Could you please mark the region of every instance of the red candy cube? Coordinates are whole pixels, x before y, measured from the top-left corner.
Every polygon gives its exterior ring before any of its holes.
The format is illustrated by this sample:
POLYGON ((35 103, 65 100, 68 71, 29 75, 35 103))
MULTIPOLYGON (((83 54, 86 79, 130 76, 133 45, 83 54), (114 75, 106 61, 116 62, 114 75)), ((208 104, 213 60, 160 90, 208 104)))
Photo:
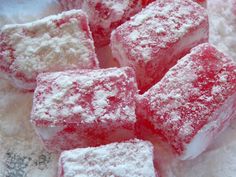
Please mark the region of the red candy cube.
POLYGON ((162 0, 160 1, 156 1, 150 4, 139 13, 113 31, 111 37, 111 43, 113 55, 116 57, 121 66, 130 66, 134 68, 136 72, 137 80, 139 89, 143 92, 159 81, 170 68, 193 47, 208 40, 208 19, 206 11, 204 8, 193 2, 188 0, 162 0))
MULTIPOLYGON (((236 64, 209 44, 205 43, 198 46, 191 50, 191 53, 182 58, 174 67, 170 69, 160 82, 159 82, 151 88, 145 93, 139 97, 137 105, 137 115, 139 127, 145 126, 150 128, 157 137, 161 137, 164 141, 171 145, 174 151, 179 155, 181 159, 190 159, 195 157, 205 150, 214 138, 228 125, 230 120, 236 116, 236 64)), ((139 133, 143 134, 141 129, 139 133)))
POLYGON ((53 151, 57 151, 66 150, 78 147, 98 146, 99 145, 115 141, 121 141, 132 138, 134 134, 134 125, 136 121, 135 110, 135 99, 137 92, 137 88, 134 71, 130 68, 126 67, 124 68, 115 68, 95 70, 79 70, 40 74, 37 79, 37 87, 34 94, 33 105, 31 119, 37 133, 40 137, 48 150, 53 151))
POLYGON ((58 177, 107 177, 156 177, 155 171, 153 163, 153 148, 150 142, 135 139, 126 142, 118 143, 114 143, 97 147, 87 148, 79 148, 74 150, 66 151, 62 152, 59 160, 58 177))
POLYGON ((59 0, 60 4, 62 5, 63 9, 67 10, 71 9, 80 8, 85 12, 87 13, 91 29, 95 43, 95 46, 100 47, 107 45, 110 43, 110 35, 113 29, 114 29, 127 20, 142 9, 142 0, 111 0, 113 1, 107 0, 59 0))
POLYGON ((0 74, 12 81, 13 85, 19 88, 29 90, 33 90, 36 85, 36 78, 39 73, 50 71, 58 71, 68 69, 87 69, 98 68, 98 63, 94 48, 93 40, 88 25, 87 19, 84 13, 80 10, 73 10, 56 15, 50 16, 40 20, 25 24, 13 24, 4 26, 0 32, 0 74))

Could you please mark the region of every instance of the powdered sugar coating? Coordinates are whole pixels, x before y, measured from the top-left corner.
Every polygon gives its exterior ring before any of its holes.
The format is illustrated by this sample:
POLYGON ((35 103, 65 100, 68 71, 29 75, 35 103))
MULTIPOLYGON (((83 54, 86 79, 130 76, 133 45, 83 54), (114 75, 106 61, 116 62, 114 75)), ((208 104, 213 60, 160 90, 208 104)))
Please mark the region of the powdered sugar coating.
POLYGON ((110 35, 112 31, 113 30, 132 16, 138 12, 142 9, 142 0, 85 0, 87 1, 79 0, 59 0, 59 1, 64 9, 67 10, 71 9, 80 8, 85 12, 87 13, 92 33, 93 33, 93 37, 95 41, 95 45, 99 47, 107 45, 110 43, 110 35))
POLYGON ((36 86, 35 79, 39 73, 49 71, 55 71, 67 69, 84 68, 84 69, 91 68, 98 68, 98 62, 96 56, 90 31, 88 27, 86 15, 81 10, 72 10, 74 11, 65 12, 58 15, 50 16, 40 20, 35 21, 31 23, 7 25, 3 27, 0 34, 1 40, 0 44, 1 48, 0 52, 1 56, 0 60, 1 60, 0 70, 19 88, 31 90, 36 86))
POLYGON ((136 90, 135 87, 135 78, 132 77, 133 71, 129 68, 110 68, 112 69, 90 70, 82 70, 47 73, 40 74, 37 79, 37 87, 35 91, 32 120, 38 120, 36 119, 44 120, 56 123, 75 116, 79 116, 80 122, 88 122, 86 123, 97 121, 98 118, 101 121, 108 119, 126 119, 131 121, 135 121, 134 109, 134 98, 136 90), (119 103, 115 109, 111 109, 112 103, 119 103))
MULTIPOLYGON (((236 64, 210 45, 206 43, 198 46, 191 50, 191 53, 187 55, 178 62, 177 65, 170 69, 163 79, 140 97, 138 102, 139 118, 149 120, 156 132, 167 142, 172 145, 173 149, 180 155, 184 154, 187 145, 190 144, 194 137, 201 132, 207 132, 205 135, 213 133, 209 136, 215 137, 224 127, 224 124, 235 116, 236 100, 236 64), (220 113, 224 111, 224 115, 220 113)), ((201 152, 195 152, 199 154, 201 152)))
POLYGON ((188 0, 162 0, 160 1, 156 1, 150 4, 139 13, 131 18, 131 20, 123 24, 113 31, 111 37, 111 42, 113 53, 114 55, 122 66, 132 66, 136 71, 139 88, 144 91, 161 79, 167 70, 175 64, 178 59, 182 57, 193 47, 208 40, 208 21, 207 14, 204 8, 193 2, 188 0))
POLYGON ((31 120, 37 132, 43 141, 47 149, 53 151, 58 151, 70 149, 77 147, 82 147, 95 146, 115 141, 126 140, 134 136, 134 125, 136 121, 135 110, 135 100, 137 92, 137 87, 134 75, 134 71, 128 67, 122 68, 114 68, 94 70, 73 70, 61 72, 45 73, 40 74, 37 78, 37 87, 34 94, 33 105, 31 116, 31 120))
POLYGON ((110 144, 94 148, 77 149, 69 151, 65 151, 61 154, 59 162, 59 177, 95 177, 93 176, 100 177, 108 176, 125 177, 155 177, 155 170, 153 164, 153 148, 150 142, 135 139, 126 142, 110 144))
POLYGON ((198 3, 204 7, 208 6, 207 5, 207 0, 193 0, 198 3))

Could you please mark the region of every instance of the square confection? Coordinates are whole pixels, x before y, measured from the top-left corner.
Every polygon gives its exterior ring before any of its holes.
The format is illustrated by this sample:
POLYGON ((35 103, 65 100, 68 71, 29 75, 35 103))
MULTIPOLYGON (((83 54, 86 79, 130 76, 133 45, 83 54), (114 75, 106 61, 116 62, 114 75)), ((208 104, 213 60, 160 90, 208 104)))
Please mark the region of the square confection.
POLYGON ((61 4, 63 9, 68 10, 72 9, 76 9, 78 8, 83 10, 88 16, 90 26, 93 36, 95 42, 95 46, 100 47, 107 45, 110 43, 110 35, 112 31, 113 30, 120 25, 126 21, 132 16, 138 12, 141 11, 142 7, 142 0, 86 0, 59 0, 60 4, 61 4))
POLYGON ((59 164, 58 177, 109 177, 157 177, 154 167, 153 162, 153 148, 150 142, 135 139, 126 142, 114 143, 97 147, 83 148, 79 148, 74 150, 66 151, 62 152, 59 160, 59 164))
POLYGON ((7 25, 2 28, 0 32, 0 74, 12 81, 13 85, 19 88, 27 90, 33 90, 36 85, 36 78, 39 73, 45 72, 58 71, 68 69, 89 69, 98 68, 98 63, 94 48, 94 44, 85 13, 80 10, 74 10, 66 12, 57 15, 53 15, 33 22, 32 23, 7 25))
POLYGON ((122 68, 115 68, 92 70, 74 70, 61 72, 47 73, 40 74, 37 78, 37 86, 34 94, 31 120, 38 134, 49 151, 57 151, 66 150, 78 147, 98 146, 99 145, 115 141, 123 141, 134 137, 134 125, 136 121, 135 110, 135 100, 137 92, 137 86, 133 69, 128 67, 122 68))
POLYGON ((175 152, 179 155, 181 159, 190 159, 197 156, 206 149, 211 142, 224 128, 228 126, 230 120, 236 116, 236 63, 232 60, 228 58, 208 43, 204 43, 192 49, 191 53, 180 59, 176 65, 169 70, 163 79, 138 98, 137 105, 137 118, 139 121, 139 127, 142 127, 142 124, 150 128, 157 137, 161 137, 163 141, 169 143, 175 152))
POLYGON ((190 49, 195 46, 208 40, 208 17, 205 9, 193 1, 187 0, 158 0, 150 4, 140 12, 131 18, 131 20, 126 22, 113 31, 111 37, 111 44, 113 55, 117 59, 121 66, 130 66, 134 68, 136 73, 138 86, 142 93, 161 79, 164 75, 177 61, 179 59, 189 52, 190 49))

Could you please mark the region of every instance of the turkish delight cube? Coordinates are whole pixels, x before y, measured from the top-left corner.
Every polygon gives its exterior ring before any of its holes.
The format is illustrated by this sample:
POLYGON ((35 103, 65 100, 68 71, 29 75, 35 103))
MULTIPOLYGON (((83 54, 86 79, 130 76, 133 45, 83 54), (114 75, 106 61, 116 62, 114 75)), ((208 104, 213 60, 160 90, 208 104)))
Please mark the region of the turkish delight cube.
POLYGON ((113 31, 111 35, 111 44, 113 55, 117 59, 121 66, 130 66, 135 69, 137 78, 138 86, 142 93, 160 80, 171 67, 193 47, 208 40, 208 17, 205 9, 196 3, 188 0, 163 0, 159 1, 156 1, 150 4, 139 13, 132 17, 131 20, 126 22, 113 31))
POLYGON ((37 78, 37 86, 35 90, 33 101, 33 106, 31 116, 31 120, 37 133, 46 147, 50 151, 57 151, 66 150, 78 147, 98 146, 99 145, 115 141, 123 141, 134 137, 134 125, 136 121, 135 110, 135 99, 137 92, 137 86, 133 69, 128 67, 122 68, 115 68, 92 70, 70 70, 62 72, 42 73, 37 78))
POLYGON ((208 43, 204 43, 192 49, 191 53, 180 59, 176 65, 170 69, 160 82, 156 84, 146 92, 138 97, 137 102, 137 111, 138 127, 144 126, 149 128, 151 132, 168 144, 171 145, 174 151, 182 160, 194 158, 204 151, 214 138, 228 125, 230 120, 236 116, 236 63, 229 59, 208 43))
POLYGON ((94 44, 85 13, 80 10, 74 10, 66 12, 57 15, 53 15, 30 23, 22 24, 5 25, 0 32, 0 74, 9 79, 10 79, 15 86, 24 90, 33 90, 36 85, 36 78, 39 73, 53 71, 58 71, 68 69, 89 69, 98 68, 98 61, 95 53, 94 44))
POLYGON ((62 152, 59 161, 58 177, 96 177, 114 176, 121 177, 157 177, 154 167, 153 162, 153 147, 150 142, 135 139, 129 141, 118 143, 114 143, 97 147, 81 148, 76 149, 62 152))
POLYGON ((63 9, 68 10, 77 8, 81 8, 83 11, 87 13, 90 25, 91 30, 92 32, 96 47, 101 47, 109 44, 110 42, 110 35, 113 29, 114 29, 127 20, 142 9, 142 0, 113 0, 111 1, 105 0, 59 0, 60 4, 61 4, 63 9))

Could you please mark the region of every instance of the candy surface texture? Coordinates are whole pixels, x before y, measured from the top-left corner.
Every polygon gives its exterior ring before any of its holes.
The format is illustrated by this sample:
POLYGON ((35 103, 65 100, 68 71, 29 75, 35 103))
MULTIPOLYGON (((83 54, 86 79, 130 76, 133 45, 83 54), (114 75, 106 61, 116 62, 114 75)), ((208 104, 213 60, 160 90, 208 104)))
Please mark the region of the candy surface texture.
POLYGON ((92 148, 79 148, 74 150, 66 151, 62 152, 59 161, 59 171, 58 176, 61 177, 98 177, 110 176, 123 177, 157 177, 155 174, 155 170, 153 164, 153 148, 150 142, 135 139, 126 142, 118 143, 114 143, 98 147, 92 148))
POLYGON ((13 85, 24 90, 33 90, 36 85, 36 78, 39 73, 51 71, 58 71, 68 69, 89 69, 98 68, 98 63, 94 48, 93 40, 89 29, 86 14, 80 10, 71 10, 73 11, 64 12, 58 15, 53 15, 30 23, 22 24, 5 25, 0 32, 0 74, 5 78, 11 80, 13 85))
POLYGON ((97 146, 103 144, 115 141, 121 141, 129 139, 134 136, 134 125, 136 121, 135 110, 135 99, 137 92, 137 87, 136 82, 132 68, 125 67, 123 68, 114 68, 94 70, 78 70, 40 74, 37 79, 37 87, 34 94, 33 105, 31 116, 31 120, 35 128, 37 133, 40 137, 48 150, 53 151, 58 151, 71 149, 77 147, 97 146))
POLYGON ((111 0, 113 1, 107 0, 59 0, 60 3, 65 10, 73 9, 77 9, 78 8, 83 10, 88 16, 89 21, 94 40, 97 47, 101 47, 109 44, 110 42, 110 35, 112 31, 113 30, 120 25, 126 21, 132 16, 138 12, 141 11, 142 7, 142 1, 140 0, 111 0))
POLYGON ((208 17, 205 9, 196 3, 188 0, 159 0, 161 1, 156 1, 150 4, 140 12, 132 17, 130 21, 126 22, 113 31, 111 37, 111 44, 113 55, 117 59, 121 66, 130 66, 135 69, 137 78, 138 86, 142 93, 160 80, 171 67, 193 47, 208 40, 208 17))

